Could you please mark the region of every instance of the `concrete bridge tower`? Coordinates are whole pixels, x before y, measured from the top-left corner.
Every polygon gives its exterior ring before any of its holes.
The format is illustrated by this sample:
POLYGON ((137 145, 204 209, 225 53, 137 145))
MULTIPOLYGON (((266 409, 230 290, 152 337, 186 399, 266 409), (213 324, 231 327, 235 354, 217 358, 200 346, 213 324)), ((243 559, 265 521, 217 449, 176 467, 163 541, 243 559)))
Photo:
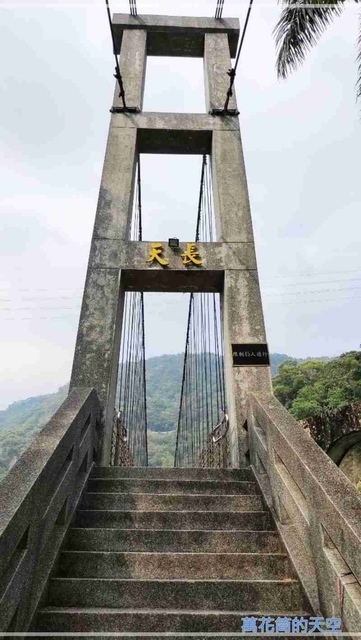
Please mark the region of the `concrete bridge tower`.
POLYGON ((239 38, 238 20, 115 15, 114 28, 126 95, 126 109, 116 89, 86 282, 69 395, 0 484, 0 634, 22 635, 29 631, 48 635, 115 634, 122 638, 174 639, 180 635, 201 640, 209 633, 220 640, 238 633, 280 635, 346 632, 351 639, 361 633, 361 501, 356 489, 272 394, 250 212, 235 96, 230 99, 229 112, 222 113, 229 80, 227 75, 239 38), (232 468, 160 468, 109 466, 110 448, 124 299, 126 291, 215 291, 221 294, 225 350, 226 381, 230 419, 232 468), (202 264, 189 265, 161 239, 143 243, 129 239, 138 154, 146 153, 210 154, 218 241, 196 245, 202 264), (207 114, 143 113, 142 102, 147 55, 204 57, 207 114), (166 265, 149 259, 150 252, 160 250, 166 265))
POLYGON ((222 113, 229 84, 228 70, 232 68, 231 57, 235 55, 239 36, 238 19, 189 18, 154 16, 131 16, 119 14, 114 17, 113 26, 116 42, 120 52, 120 65, 125 90, 127 109, 123 105, 116 85, 110 127, 95 223, 71 380, 71 388, 95 386, 103 407, 105 424, 102 464, 108 464, 115 397, 124 293, 129 290, 186 292, 220 291, 222 307, 227 404, 230 421, 232 465, 236 466, 243 449, 246 396, 249 390, 260 387, 270 391, 270 373, 268 365, 266 340, 256 261, 252 224, 235 94, 231 97, 226 114, 222 113), (151 243, 129 241, 137 159, 142 153, 195 154, 210 154, 211 161, 217 242, 201 244, 197 247, 202 258, 202 267, 188 269, 167 245, 167 238, 155 239, 164 241, 164 258, 169 263, 165 269, 162 265, 147 263, 151 243), (144 113, 142 109, 147 55, 194 57, 203 57, 207 114, 174 113, 144 113))

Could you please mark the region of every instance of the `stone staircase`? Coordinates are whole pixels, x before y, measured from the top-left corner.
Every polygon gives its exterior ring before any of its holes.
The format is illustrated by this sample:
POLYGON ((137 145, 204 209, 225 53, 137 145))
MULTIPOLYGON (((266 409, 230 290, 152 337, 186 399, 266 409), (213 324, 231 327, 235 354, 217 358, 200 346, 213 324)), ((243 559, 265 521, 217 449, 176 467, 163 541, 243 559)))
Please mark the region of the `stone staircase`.
POLYGON ((147 633, 159 638, 161 634, 197 633, 201 639, 202 633, 231 634, 241 631, 241 615, 307 615, 311 613, 283 550, 272 520, 249 469, 227 470, 197 469, 96 468, 92 470, 88 485, 60 556, 57 572, 50 582, 47 601, 39 611, 34 630, 44 632, 121 632, 128 635, 147 633))

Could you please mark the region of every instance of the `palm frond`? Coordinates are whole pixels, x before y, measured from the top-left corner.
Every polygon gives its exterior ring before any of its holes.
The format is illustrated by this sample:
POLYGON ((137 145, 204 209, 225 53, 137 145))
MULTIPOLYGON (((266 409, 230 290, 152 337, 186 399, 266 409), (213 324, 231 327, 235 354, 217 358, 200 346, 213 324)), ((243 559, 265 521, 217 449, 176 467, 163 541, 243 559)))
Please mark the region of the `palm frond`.
POLYGON ((284 0, 286 7, 282 12, 279 20, 274 30, 277 50, 277 61, 276 65, 278 77, 286 78, 289 73, 297 68, 304 60, 308 51, 316 44, 324 31, 334 18, 341 14, 344 4, 344 0, 284 0))
POLYGON ((359 23, 359 33, 357 42, 358 50, 357 63, 358 61, 358 76, 356 86, 357 94, 357 99, 361 99, 361 14, 360 12, 359 23))

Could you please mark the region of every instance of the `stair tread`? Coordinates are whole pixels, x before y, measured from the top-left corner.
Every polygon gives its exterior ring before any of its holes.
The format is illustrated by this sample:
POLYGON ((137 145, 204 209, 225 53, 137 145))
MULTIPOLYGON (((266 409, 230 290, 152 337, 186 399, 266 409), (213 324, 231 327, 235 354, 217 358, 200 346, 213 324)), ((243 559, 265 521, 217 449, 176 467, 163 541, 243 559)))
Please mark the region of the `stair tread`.
MULTIPOLYGON (((249 615, 249 611, 220 610, 214 609, 203 610, 199 609, 195 610, 187 609, 167 609, 145 608, 123 608, 101 607, 67 607, 45 606, 39 609, 39 613, 57 613, 62 612, 71 614, 74 613, 94 613, 101 614, 105 613, 114 614, 130 613, 135 614, 156 614, 160 615, 169 614, 174 614, 178 615, 185 614, 194 616, 201 615, 230 615, 234 616, 249 615)), ((290 611, 282 610, 284 611, 267 612, 267 615, 274 616, 291 615, 306 616, 313 615, 304 610, 290 611)))
MULTIPOLYGON (((176 483, 195 484, 199 483, 210 484, 242 484, 246 483, 257 484, 254 480, 216 479, 218 480, 204 479, 199 479, 183 478, 179 479, 168 477, 160 478, 162 477, 152 477, 150 482, 155 483, 176 483)), ((130 483, 143 482, 149 482, 143 477, 138 478, 135 476, 131 477, 127 476, 104 476, 100 475, 98 476, 91 472, 90 479, 93 480, 100 480, 104 482, 111 482, 119 480, 130 483)))
POLYGON ((51 578, 51 582, 59 581, 63 582, 68 581, 81 581, 104 582, 135 583, 147 583, 151 584, 156 583, 178 583, 182 584, 187 583, 223 583, 229 583, 252 584, 256 583, 289 584, 299 583, 296 578, 270 579, 228 579, 218 579, 210 578, 206 579, 184 578, 174 578, 170 579, 160 578, 148 578, 144 579, 140 578, 110 578, 104 577, 100 578, 84 577, 75 577, 58 576, 51 578))
POLYGON ((49 581, 48 600, 38 611, 40 629, 56 633, 92 631, 105 635, 114 631, 120 636, 135 636, 142 640, 191 636, 204 640, 209 636, 234 640, 239 634, 241 616, 253 615, 294 616, 312 615, 282 544, 270 511, 264 501, 251 469, 246 466, 239 469, 213 469, 117 468, 93 467, 82 501, 61 552, 58 571, 49 581))
MULTIPOLYGON (((269 534, 278 536, 277 531, 265 529, 255 530, 250 529, 245 530, 235 529, 213 529, 211 530, 202 528, 189 530, 179 529, 151 528, 141 529, 142 534, 149 533, 169 533, 173 534, 180 533, 190 533, 194 534, 198 533, 214 535, 215 534, 238 534, 243 532, 248 535, 253 533, 256 534, 269 534)), ((70 531, 91 531, 98 532, 102 531, 107 532, 125 532, 129 533, 133 531, 138 532, 141 530, 134 528, 106 527, 91 527, 75 526, 70 528, 70 531)), ((250 512, 254 514, 258 512, 250 512)), ((266 513, 262 511, 261 514, 266 513)))
POLYGON ((168 551, 170 552, 156 551, 112 551, 104 550, 106 551, 98 550, 81 550, 63 549, 60 553, 73 554, 95 554, 102 555, 107 554, 112 555, 116 554, 121 555, 137 555, 142 556, 153 555, 167 555, 165 556, 173 555, 182 556, 186 555, 193 556, 212 556, 216 555, 219 556, 224 555, 228 556, 232 555, 237 556, 268 556, 287 557, 287 554, 282 552, 204 552, 198 552, 188 551, 176 552, 168 551))
POLYGON ((211 514, 215 513, 224 515, 225 514, 235 514, 239 513, 246 514, 267 514, 269 513, 267 509, 261 510, 249 511, 245 510, 239 511, 230 511, 208 510, 203 510, 199 509, 195 510, 150 510, 128 509, 123 510, 121 509, 86 509, 82 508, 77 510, 78 513, 85 512, 94 512, 98 513, 102 512, 107 513, 110 511, 114 512, 112 511, 123 513, 131 513, 140 514, 144 513, 151 514, 164 513, 171 514, 175 514, 202 513, 211 514))
POLYGON ((189 499, 198 498, 206 499, 211 498, 216 498, 218 497, 222 499, 230 497, 238 498, 247 497, 254 497, 261 498, 260 493, 248 494, 250 493, 244 494, 240 493, 232 494, 211 494, 197 493, 187 494, 178 492, 164 493, 136 492, 132 492, 128 491, 126 492, 116 491, 118 492, 110 491, 87 491, 84 495, 109 495, 113 496, 116 495, 127 496, 148 497, 146 498, 153 497, 160 498, 164 496, 168 497, 171 496, 180 497, 189 499))

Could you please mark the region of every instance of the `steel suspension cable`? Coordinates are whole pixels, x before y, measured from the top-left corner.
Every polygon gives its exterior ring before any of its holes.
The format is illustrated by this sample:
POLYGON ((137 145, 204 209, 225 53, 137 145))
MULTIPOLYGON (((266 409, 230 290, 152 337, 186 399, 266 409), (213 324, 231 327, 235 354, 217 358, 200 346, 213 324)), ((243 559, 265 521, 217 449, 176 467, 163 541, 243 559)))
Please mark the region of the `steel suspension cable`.
MULTIPOLYGON (((191 293, 189 304, 184 358, 175 455, 174 466, 198 466, 205 452, 209 447, 210 437, 214 428, 221 421, 223 412, 226 412, 223 367, 223 343, 220 327, 220 314, 219 295, 215 293, 202 293, 191 293)), ((202 164, 195 237, 197 242, 212 242, 214 238, 214 224, 211 175, 206 156, 204 156, 202 164)), ((223 463, 220 446, 214 451, 213 462, 220 467, 223 463)))
MULTIPOLYGON (((112 463, 118 466, 148 466, 147 427, 146 378, 145 360, 144 292, 130 291, 124 293, 124 306, 119 365, 118 384, 118 411, 116 428, 113 432, 113 442, 114 440, 112 463)), ((142 241, 142 218, 140 161, 138 156, 136 197, 134 202, 130 236, 131 240, 142 241)))
POLYGON ((223 8, 224 4, 224 0, 217 0, 217 4, 215 14, 215 18, 217 19, 221 19, 222 17, 223 8))
POLYGON ((137 11, 136 0, 129 0, 130 12, 131 15, 133 16, 137 16, 137 11))
POLYGON ((124 109, 128 108, 127 107, 125 98, 125 94, 123 82, 118 60, 116 43, 111 16, 109 4, 109 0, 105 0, 106 7, 108 19, 111 35, 113 47, 113 52, 115 60, 115 72, 114 76, 118 82, 119 86, 119 97, 121 97, 124 109))
POLYGON ((224 111, 227 112, 228 110, 230 98, 232 97, 233 93, 233 86, 235 81, 236 73, 244 41, 248 25, 253 3, 253 0, 250 0, 242 33, 240 42, 236 56, 234 67, 230 69, 227 73, 230 78, 230 83, 229 88, 227 92, 226 100, 224 106, 224 111))

